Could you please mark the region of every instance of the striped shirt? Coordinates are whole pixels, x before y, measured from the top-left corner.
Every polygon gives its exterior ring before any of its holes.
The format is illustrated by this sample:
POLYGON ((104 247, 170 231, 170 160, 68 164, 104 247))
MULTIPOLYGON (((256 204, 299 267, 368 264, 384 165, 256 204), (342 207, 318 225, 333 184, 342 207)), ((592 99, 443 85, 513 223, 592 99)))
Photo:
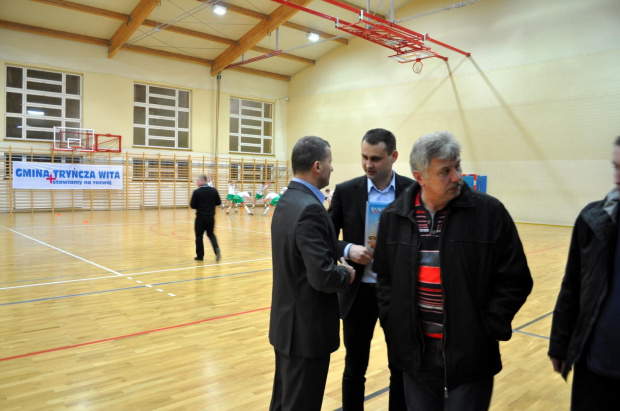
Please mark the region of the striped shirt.
POLYGON ((418 253, 418 265, 416 286, 417 290, 416 302, 420 324, 424 335, 434 338, 443 338, 443 293, 441 284, 439 247, 440 237, 447 213, 446 209, 438 211, 433 215, 425 208, 420 199, 420 193, 417 193, 415 203, 415 216, 420 238, 420 245, 418 253))

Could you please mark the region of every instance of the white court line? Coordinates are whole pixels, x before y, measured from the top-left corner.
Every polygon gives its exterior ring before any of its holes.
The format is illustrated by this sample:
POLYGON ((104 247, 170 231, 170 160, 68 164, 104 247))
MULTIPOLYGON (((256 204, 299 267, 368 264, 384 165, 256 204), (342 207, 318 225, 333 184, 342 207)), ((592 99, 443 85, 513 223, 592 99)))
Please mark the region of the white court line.
POLYGON ((271 260, 271 258, 263 258, 259 259, 247 260, 242 261, 222 263, 222 262, 214 264, 204 265, 192 266, 176 268, 159 270, 147 271, 129 274, 132 275, 139 275, 156 273, 165 272, 177 271, 189 269, 194 268, 207 267, 227 265, 237 264, 241 263, 254 262, 258 261, 271 260))
MULTIPOLYGON (((96 224, 89 224, 88 227, 112 227, 116 226, 139 225, 147 225, 166 224, 179 223, 194 224, 194 221, 180 220, 172 220, 174 221, 158 222, 146 222, 142 223, 138 222, 134 223, 118 223, 96 224)), ((45 228, 71 228, 82 227, 85 225, 78 224, 73 225, 63 225, 27 227, 21 227, 18 229, 22 230, 35 229, 39 230, 45 228)), ((269 235, 270 232, 257 231, 231 227, 228 226, 216 225, 215 228, 218 228, 236 231, 241 231, 269 235)), ((9 230, 12 230, 8 228, 1 225, 0 227, 9 230)))
POLYGON ((125 277, 125 275, 108 268, 100 265, 84 258, 68 252, 59 248, 58 248, 29 236, 7 227, 0 225, 0 227, 29 239, 36 242, 48 247, 66 254, 70 256, 83 261, 87 263, 95 266, 104 270, 112 273, 118 276, 125 277))
MULTIPOLYGON (((113 227, 117 226, 140 225, 145 225, 164 224, 160 222, 129 222, 127 223, 107 223, 101 224, 95 223, 93 224, 89 222, 88 227, 113 227)), ((37 226, 17 227, 18 229, 23 230, 53 228, 69 228, 84 227, 84 224, 73 224, 69 225, 59 225, 37 226)), ((171 221, 166 221, 165 224, 172 223, 193 223, 186 220, 175 220, 171 221)), ((8 229, 8 228, 1 226, 0 227, 8 229)))
MULTIPOLYGON (((166 272, 183 270, 200 268, 227 265, 240 264, 258 261, 270 260, 272 258, 263 258, 261 259, 247 260, 234 262, 210 264, 211 265, 205 265, 191 266, 171 269, 157 270, 129 274, 133 276, 147 274, 166 272)), ((116 278, 118 276, 104 276, 100 277, 96 277, 81 279, 70 280, 24 285, 5 287, 1 287, 0 290, 9 290, 13 289, 34 287, 48 285, 53 285, 76 282, 90 281, 102 279, 116 278)), ((126 278, 124 274, 118 274, 126 278)), ((140 281, 135 281, 138 283, 143 283, 140 281)))

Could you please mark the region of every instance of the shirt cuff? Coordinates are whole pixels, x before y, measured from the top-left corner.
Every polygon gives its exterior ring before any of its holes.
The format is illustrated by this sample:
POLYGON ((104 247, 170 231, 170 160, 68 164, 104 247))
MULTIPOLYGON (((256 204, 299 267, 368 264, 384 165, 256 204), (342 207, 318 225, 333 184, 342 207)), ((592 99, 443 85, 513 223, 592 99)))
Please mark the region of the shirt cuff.
POLYGON ((351 243, 350 243, 345 247, 344 252, 344 257, 345 259, 349 259, 349 255, 348 254, 349 250, 353 244, 351 243))

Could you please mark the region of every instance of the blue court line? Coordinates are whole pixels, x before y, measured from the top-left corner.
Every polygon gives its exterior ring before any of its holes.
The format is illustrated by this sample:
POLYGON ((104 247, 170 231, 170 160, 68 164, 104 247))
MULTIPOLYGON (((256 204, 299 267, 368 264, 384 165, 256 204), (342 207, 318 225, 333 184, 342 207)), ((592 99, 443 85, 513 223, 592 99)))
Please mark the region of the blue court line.
MULTIPOLYGON (((4 285, 8 286, 11 284, 27 283, 32 282, 44 281, 55 280, 59 280, 69 278, 80 278, 83 276, 75 274, 77 275, 63 275, 59 276, 45 277, 33 279, 18 280, 12 281, 8 281, 0 282, 0 285, 4 286, 4 285)), ((90 273, 81 273, 84 274, 92 274, 90 273)), ((94 274, 96 273, 91 273, 94 274)))
POLYGON ((215 276, 198 278, 194 279, 182 280, 152 284, 152 285, 156 286, 163 285, 179 283, 194 281, 209 279, 221 278, 225 277, 234 276, 253 273, 267 271, 272 271, 272 269, 260 269, 262 270, 247 271, 239 273, 235 273, 219 275, 215 276))
POLYGON ((525 332, 524 331, 514 330, 514 332, 518 333, 535 337, 543 339, 550 340, 550 337, 543 336, 536 334, 525 332))
POLYGON ((529 322, 514 329, 513 331, 519 331, 524 328, 545 318, 553 314, 553 310, 552 312, 547 313, 529 322))
MULTIPOLYGON (((107 290, 76 294, 52 297, 43 298, 30 300, 26 300, 7 303, 0 303, 0 307, 4 306, 27 303, 67 298, 98 294, 141 288, 146 288, 146 284, 145 285, 137 286, 107 290)), ((156 286, 179 283, 194 281, 204 280, 227 277, 247 274, 265 271, 271 271, 271 269, 263 269, 261 270, 247 271, 239 273, 234 273, 215 276, 190 279, 159 283, 150 284, 156 286)))
MULTIPOLYGON (((0 285, 4 286, 5 285, 7 286, 11 284, 27 283, 41 281, 57 280, 78 278, 82 278, 84 274, 92 274, 90 273, 82 273, 79 275, 62 275, 49 277, 45 277, 33 279, 18 280, 12 281, 6 281, 0 282, 0 285)), ((153 267, 139 267, 141 268, 136 268, 121 270, 115 270, 116 272, 121 273, 128 273, 135 275, 140 274, 140 271, 153 269, 153 267)), ((196 266, 194 265, 187 265, 188 269, 196 266)), ((178 268, 178 266, 171 266, 173 265, 167 267, 173 267, 178 268)), ((156 268, 162 268, 161 265, 156 268)))
POLYGON ((98 294, 111 292, 118 291, 140 288, 145 288, 145 286, 136 286, 132 287, 123 288, 108 290, 93 292, 84 293, 68 295, 52 297, 43 298, 6 303, 1 303, 0 306, 14 305, 16 304, 36 302, 42 301, 59 299, 72 297, 76 297, 88 295, 98 294))

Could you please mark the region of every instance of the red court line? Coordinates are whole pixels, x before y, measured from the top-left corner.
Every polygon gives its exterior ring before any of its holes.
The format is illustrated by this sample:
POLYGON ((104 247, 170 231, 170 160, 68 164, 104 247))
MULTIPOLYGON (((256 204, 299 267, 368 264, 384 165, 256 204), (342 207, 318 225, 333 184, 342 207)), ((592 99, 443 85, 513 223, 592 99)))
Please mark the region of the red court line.
POLYGON ((563 245, 560 245, 543 249, 529 252, 525 253, 527 256, 527 254, 531 254, 545 251, 557 248, 564 247, 567 245, 565 244, 561 244, 563 245))
POLYGON ((257 309, 210 318, 187 323, 181 324, 150 330, 114 337, 88 342, 67 346, 29 353, 5 358, 0 358, 0 362, 47 353, 64 350, 90 345, 132 337, 158 332, 168 330, 189 326, 216 320, 228 318, 251 313, 267 310, 272 307, 264 307, 257 309))

